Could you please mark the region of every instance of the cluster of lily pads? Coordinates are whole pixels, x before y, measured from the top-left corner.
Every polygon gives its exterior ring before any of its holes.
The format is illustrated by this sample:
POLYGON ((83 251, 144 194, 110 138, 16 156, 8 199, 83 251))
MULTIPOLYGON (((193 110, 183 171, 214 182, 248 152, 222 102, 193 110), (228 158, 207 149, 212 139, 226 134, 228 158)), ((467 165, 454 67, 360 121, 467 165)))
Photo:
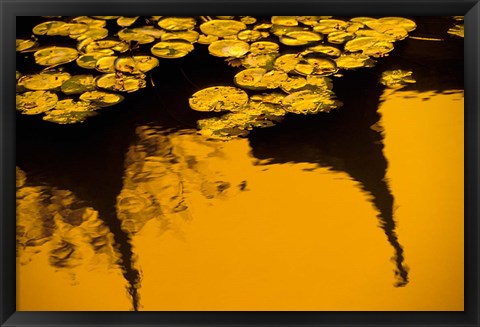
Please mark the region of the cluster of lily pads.
POLYGON ((33 58, 41 70, 33 74, 23 74, 17 71, 17 109, 27 115, 43 114, 44 120, 62 124, 82 122, 101 108, 117 104, 124 99, 124 93, 133 92, 146 87, 146 74, 159 65, 160 60, 181 58, 193 51, 195 43, 206 46, 212 56, 225 58, 230 65, 243 68, 233 78, 233 85, 210 87, 197 92, 188 100, 192 110, 229 112, 222 116, 198 121, 200 132, 213 138, 228 138, 238 135, 246 135, 251 128, 271 126, 287 113, 312 114, 329 111, 342 105, 333 94, 331 75, 338 76, 340 70, 375 66, 375 59, 389 54, 394 48, 394 42, 402 40, 417 26, 412 20, 399 17, 335 19, 330 16, 274 16, 266 18, 257 18, 249 16, 152 17, 81 16, 77 17, 45 17, 46 21, 34 27, 32 39, 16 39, 17 52, 33 54, 33 58), (38 41, 46 36, 62 36, 74 40, 76 46, 41 46, 38 41), (74 63, 86 72, 76 75, 68 72, 68 65, 74 63), (149 52, 142 51, 147 45, 149 52))
POLYGON ((319 112, 327 112, 341 106, 341 102, 334 98, 332 79, 327 76, 341 76, 339 71, 374 66, 377 58, 385 56, 394 49, 394 42, 405 39, 410 31, 416 28, 415 22, 409 19, 398 17, 373 18, 369 17, 357 17, 347 20, 335 19, 330 16, 272 16, 269 21, 257 21, 252 18, 233 17, 210 20, 201 24, 200 28, 203 33, 216 39, 210 43, 208 49, 211 55, 225 58, 230 64, 242 68, 233 78, 234 86, 214 86, 196 92, 189 100, 190 108, 199 111, 229 112, 222 116, 199 120, 198 125, 201 134, 215 139, 229 139, 236 136, 246 136, 252 128, 272 126, 288 113, 301 114, 315 114, 319 112))

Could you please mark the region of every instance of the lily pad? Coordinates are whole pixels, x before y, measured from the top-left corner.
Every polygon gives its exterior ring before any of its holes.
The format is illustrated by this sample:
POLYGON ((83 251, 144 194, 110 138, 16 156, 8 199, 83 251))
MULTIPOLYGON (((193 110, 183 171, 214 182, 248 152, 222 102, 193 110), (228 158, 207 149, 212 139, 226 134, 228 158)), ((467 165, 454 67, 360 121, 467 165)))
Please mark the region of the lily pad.
POLYGON ((112 20, 117 19, 121 16, 92 16, 92 17, 105 20, 112 20))
POLYGON ((106 74, 99 76, 95 79, 95 83, 98 88, 104 89, 112 91, 129 92, 134 92, 141 88, 143 88, 146 86, 146 82, 141 75, 128 76, 118 72, 114 73, 106 74))
POLYGON ((276 69, 281 70, 288 73, 293 72, 297 64, 303 59, 301 55, 295 54, 287 54, 280 56, 275 60, 274 67, 276 69))
POLYGON ((403 28, 404 29, 409 32, 415 30, 416 28, 416 23, 412 20, 406 18, 400 17, 383 17, 378 19, 379 22, 383 24, 391 25, 403 28))
POLYGON ((187 31, 181 31, 169 32, 162 34, 161 39, 161 41, 180 40, 184 40, 188 42, 193 43, 197 41, 200 35, 198 32, 191 30, 187 31))
POLYGON ((305 58, 296 65, 294 70, 297 73, 304 76, 314 74, 312 75, 316 75, 327 76, 336 73, 338 69, 335 61, 329 58, 325 57, 320 57, 316 58, 314 57, 312 58, 305 58))
POLYGON ((258 54, 254 53, 250 53, 241 59, 241 65, 246 68, 264 68, 268 70, 269 70, 273 69, 274 63, 277 56, 277 53, 258 54))
POLYGON ((160 42, 155 44, 151 49, 152 54, 158 57, 163 58, 167 58, 171 59, 183 57, 185 56, 195 48, 190 42, 184 41, 167 41, 165 42, 160 42))
POLYGON ((158 26, 166 30, 173 31, 181 31, 190 30, 194 28, 196 24, 196 22, 195 18, 191 17, 167 17, 160 20, 159 19, 158 26))
POLYGON ((216 86, 203 89, 193 94, 189 101, 190 108, 197 111, 232 111, 244 105, 248 102, 248 96, 246 92, 236 87, 224 86, 216 86))
POLYGON ((26 92, 22 94, 16 94, 16 108, 24 114, 33 115, 43 113, 49 110, 54 108, 58 100, 57 94, 51 92, 45 91, 35 91, 31 92, 26 92))
POLYGON ((16 39, 16 51, 20 52, 30 50, 38 46, 38 42, 34 39, 16 39))
POLYGON ((48 21, 39 24, 34 27, 33 28, 33 33, 37 35, 60 35, 57 31, 63 26, 67 24, 66 22, 60 21, 48 21))
POLYGON ((85 92, 90 91, 95 89, 94 80, 94 75, 76 75, 73 76, 62 84, 61 89, 62 92, 68 95, 75 94, 80 94, 85 92))
POLYGON ((29 75, 24 75, 18 80, 17 85, 21 86, 28 90, 36 91, 40 91, 53 90, 61 87, 64 82, 71 78, 71 74, 64 72, 44 72, 39 74, 29 75))
POLYGON ((115 70, 125 73, 136 74, 141 73, 145 73, 149 71, 158 66, 159 62, 157 58, 150 56, 135 56, 131 57, 127 57, 119 58, 115 61, 115 70))
POLYGON ((125 98, 121 95, 117 94, 108 92, 96 91, 90 91, 82 94, 79 99, 83 101, 88 102, 98 107, 106 107, 114 105, 120 103, 125 98))
POLYGON ((71 38, 76 40, 79 41, 90 38, 94 40, 100 40, 106 38, 108 35, 108 31, 106 28, 100 27, 90 27, 86 32, 79 34, 73 34, 69 35, 70 37, 71 38))
POLYGON ((245 23, 239 21, 231 20, 217 19, 215 20, 211 20, 200 25, 200 29, 204 34, 222 37, 233 35, 237 35, 241 31, 247 29, 247 27, 245 23))
POLYGON ((96 40, 89 39, 85 40, 87 44, 83 46, 81 44, 77 45, 77 49, 86 53, 96 52, 106 50, 111 50, 111 55, 116 51, 122 53, 128 51, 129 47, 128 43, 118 40, 119 39, 113 40, 106 39, 104 40, 96 40), (89 43, 87 40, 91 40, 89 43))
POLYGON ((288 26, 297 26, 298 24, 298 22, 295 16, 272 16, 271 19, 271 23, 275 25, 288 26))
POLYGON ((55 109, 48 111, 46 115, 43 118, 43 120, 60 124, 68 124, 79 123, 84 121, 88 118, 93 116, 97 114, 93 110, 98 109, 88 102, 82 101, 75 101, 72 99, 66 99, 57 102, 55 109))
POLYGON ((207 45, 212 43, 218 40, 218 38, 217 36, 209 35, 200 34, 198 39, 197 42, 197 43, 207 45))
POLYGON ((256 30, 243 30, 238 33, 237 38, 242 41, 252 42, 257 41, 262 38, 262 34, 260 31, 256 30))
POLYGON ((248 25, 254 24, 258 21, 257 20, 255 17, 249 16, 244 16, 246 17, 241 17, 240 21, 245 24, 248 25))
POLYGON ((380 57, 393 50, 395 46, 391 42, 380 40, 374 37, 361 37, 353 40, 349 41, 345 44, 345 50, 351 52, 356 52, 361 51, 363 54, 376 57, 380 57))
POLYGON ((413 73, 412 71, 398 70, 390 70, 382 73, 382 75, 380 79, 380 83, 390 88, 394 88, 396 89, 401 88, 407 85, 407 84, 411 84, 416 83, 415 79, 412 77, 413 73))
POLYGON ((221 117, 215 117, 203 119, 197 121, 197 125, 199 129, 199 134, 203 135, 209 139, 220 140, 224 140, 224 141, 233 139, 237 137, 243 137, 248 135, 249 131, 242 126, 248 122, 248 118, 244 115, 236 114, 230 113, 232 114, 227 114, 221 117))
POLYGON ((280 46, 276 43, 267 41, 258 41, 260 42, 255 42, 250 45, 250 52, 256 54, 263 54, 274 53, 278 52, 280 46))
POLYGON ((63 64, 68 63, 75 60, 78 56, 78 52, 76 49, 67 47, 60 47, 52 46, 39 50, 34 53, 34 58, 36 63, 43 66, 51 66, 63 64))
POLYGON ((285 36, 291 38, 295 39, 302 42, 307 42, 304 44, 321 41, 322 39, 322 35, 318 33, 310 31, 293 31, 285 33, 285 36))
POLYGON ((117 60, 118 56, 106 56, 99 58, 96 63, 95 68, 98 71, 104 73, 113 73, 116 71, 115 66, 115 61, 117 60))
POLYGON ((304 90, 292 93, 284 98, 282 102, 284 109, 288 112, 299 114, 315 114, 321 112, 328 112, 332 110, 341 106, 341 102, 337 100, 333 99, 330 92, 316 92, 309 90, 304 90))
POLYGON ((268 71, 263 68, 253 68, 249 69, 245 69, 234 76, 234 83, 238 86, 246 89, 255 90, 259 90, 274 89, 280 87, 281 84, 288 79, 288 75, 284 72, 280 70, 274 70, 268 71))
POLYGON ((397 41, 405 39, 408 35, 408 31, 402 27, 396 25, 383 23, 379 20, 375 22, 371 22, 367 23, 367 26, 378 32, 383 34, 388 40, 393 41, 397 41))
POLYGON ((309 26, 313 26, 317 25, 322 18, 322 16, 296 16, 295 19, 299 22, 305 25, 309 26))
POLYGON ((346 54, 339 57, 335 59, 338 68, 345 69, 349 69, 366 68, 375 67, 376 61, 372 59, 367 55, 361 54, 353 53, 351 54, 346 54))
POLYGON ((355 38, 355 35, 347 32, 342 31, 339 31, 335 32, 329 33, 327 38, 329 43, 336 44, 342 44, 346 42, 355 38))
POLYGON ((123 29, 118 32, 118 37, 122 40, 126 42, 136 42, 139 44, 146 44, 151 43, 155 41, 155 37, 152 36, 143 32, 133 29, 125 28, 127 29, 123 29))
POLYGON ((121 26, 122 27, 128 27, 132 25, 138 20, 139 16, 130 17, 122 16, 117 19, 117 25, 121 26))
POLYGON ((105 27, 106 25, 106 21, 104 20, 98 19, 94 19, 90 17, 86 16, 79 16, 72 19, 72 22, 77 23, 82 23, 87 25, 90 27, 99 27, 97 28, 105 27))
POLYGON ((321 44, 322 45, 319 45, 307 48, 308 49, 304 51, 305 54, 312 53, 321 53, 333 58, 339 57, 342 53, 343 52, 339 49, 335 47, 321 44))
POLYGON ((96 67, 97 60, 98 60, 103 57, 110 56, 114 53, 114 52, 109 49, 106 49, 102 50, 98 50, 97 52, 93 52, 82 55, 76 59, 77 66, 87 69, 95 69, 96 67))
POLYGON ((209 52, 214 56, 221 57, 240 57, 246 54, 250 50, 250 45, 246 42, 238 40, 219 40, 211 43, 208 47, 209 52))
POLYGON ((305 78, 301 76, 289 76, 287 80, 283 81, 280 86, 280 87, 284 92, 289 93, 297 91, 303 88, 303 87, 307 85, 307 82, 305 78))

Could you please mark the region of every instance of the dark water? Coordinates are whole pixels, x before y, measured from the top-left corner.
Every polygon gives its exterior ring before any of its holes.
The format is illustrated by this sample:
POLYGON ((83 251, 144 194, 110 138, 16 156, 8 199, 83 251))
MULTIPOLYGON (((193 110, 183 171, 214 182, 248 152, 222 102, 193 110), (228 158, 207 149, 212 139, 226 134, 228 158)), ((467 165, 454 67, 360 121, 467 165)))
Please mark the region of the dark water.
MULTIPOLYGON (((93 207, 113 235, 112 245, 120 255, 113 262, 119 266, 129 294, 128 301, 133 309, 148 308, 138 293, 147 288, 142 282, 152 271, 146 272, 136 261, 143 255, 134 244, 135 233, 131 233, 117 216, 117 199, 128 179, 125 172, 129 164, 135 165, 134 153, 145 151, 152 156, 162 157, 162 144, 148 143, 149 137, 139 137, 139 127, 151 126, 149 133, 159 136, 195 128, 197 120, 216 115, 191 111, 188 106, 188 98, 199 89, 214 85, 231 85, 233 76, 239 69, 226 65, 223 59, 210 56, 203 45, 187 56, 174 60, 162 60, 151 77, 155 85, 127 95, 125 101, 118 105, 104 110, 96 117, 78 125, 57 125, 42 121, 40 117, 17 114, 16 131, 16 164, 26 173, 28 185, 32 185, 71 191, 81 202, 80 207, 93 207), (143 148, 131 148, 136 144, 143 148)), ((409 271, 415 268, 407 265, 402 237, 397 232, 397 221, 394 214, 395 195, 386 177, 389 163, 384 151, 385 129, 371 128, 381 120, 380 108, 385 87, 377 81, 383 71, 395 69, 413 70, 416 83, 401 89, 406 92, 442 94, 450 90, 463 90, 463 39, 450 36, 446 32, 452 25, 452 18, 416 17, 417 27, 406 40, 396 43, 393 51, 389 56, 379 59, 376 67, 344 72, 342 77, 334 77, 334 92, 344 105, 341 109, 315 115, 288 115, 283 122, 273 127, 253 130, 247 139, 251 157, 257 160, 268 161, 268 165, 314 164, 333 173, 346 173, 368 197, 376 212, 375 216, 393 254, 393 262, 389 269, 394 269, 393 285, 408 288, 410 280, 409 271), (442 39, 444 41, 431 41, 414 37, 442 39)), ((19 36, 28 32, 37 22, 20 19, 17 24, 19 36)), ((24 73, 35 66, 19 54, 16 69, 24 73)), ((161 311, 165 306, 150 303, 150 308, 161 311)), ((172 148, 176 146, 175 140, 169 138, 172 148)), ((73 304, 69 310, 77 310, 73 304)), ((79 208, 67 207, 72 211, 79 208)))

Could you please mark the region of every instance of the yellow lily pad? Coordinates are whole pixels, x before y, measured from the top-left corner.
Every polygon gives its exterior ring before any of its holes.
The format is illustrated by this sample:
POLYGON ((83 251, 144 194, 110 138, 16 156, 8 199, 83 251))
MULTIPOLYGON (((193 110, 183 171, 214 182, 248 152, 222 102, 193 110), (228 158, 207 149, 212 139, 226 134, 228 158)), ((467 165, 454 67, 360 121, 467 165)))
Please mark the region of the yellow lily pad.
POLYGON ((322 16, 295 16, 296 20, 301 23, 308 26, 313 26, 317 25, 322 18, 322 16))
POLYGON ((276 58, 274 65, 274 68, 288 73, 293 72, 295 68, 298 63, 303 60, 302 56, 301 56, 297 54, 286 54, 276 58))
POLYGON ((34 53, 34 57, 35 61, 38 65, 46 66, 50 66, 63 64, 68 63, 75 60, 78 56, 78 52, 76 49, 67 47, 60 47, 52 46, 39 50, 34 53))
POLYGON ((112 20, 117 19, 121 16, 92 16, 92 17, 105 20, 112 20))
POLYGON ((332 110, 341 106, 341 102, 332 98, 330 92, 316 92, 309 90, 303 90, 296 92, 292 93, 284 98, 282 101, 283 108, 288 112, 299 114, 315 114, 321 112, 328 112, 332 110))
POLYGON ((327 38, 329 43, 336 44, 342 44, 346 42, 355 38, 355 35, 347 32, 342 31, 339 31, 335 32, 329 33, 327 38))
POLYGON ((305 54, 312 53, 321 53, 333 58, 339 57, 342 53, 343 52, 339 49, 335 47, 321 44, 322 45, 319 45, 307 48, 308 49, 304 51, 305 54))
POLYGON ((257 41, 262 38, 262 34, 260 31, 256 30, 243 30, 238 33, 237 38, 242 41, 252 42, 257 41))
POLYGON ((415 22, 412 20, 406 18, 400 17, 383 17, 378 19, 379 22, 383 24, 396 26, 404 29, 408 32, 415 30, 417 26, 415 22))
POLYGON ((270 29, 271 33, 279 37, 286 35, 287 33, 296 32, 306 31, 310 31, 309 27, 303 26, 287 26, 277 25, 273 25, 270 29))
POLYGON ((59 35, 61 34, 57 34, 57 32, 61 26, 68 24, 66 22, 60 21, 48 21, 39 24, 35 26, 32 30, 34 34, 39 35, 59 35))
POLYGON ((241 65, 246 68, 264 68, 268 70, 269 70, 273 69, 275 60, 277 56, 277 53, 270 53, 262 54, 250 53, 241 59, 241 65))
POLYGON ((233 35, 237 35, 241 31, 247 29, 247 27, 245 23, 239 21, 231 20, 217 19, 215 20, 211 20, 200 25, 200 29, 204 34, 222 37, 233 35))
POLYGON ((189 101, 190 108, 197 111, 231 111, 243 106, 248 102, 248 96, 246 92, 236 87, 224 86, 216 86, 203 89, 193 94, 189 101))
POLYGON ((387 41, 379 40, 374 37, 360 37, 347 42, 345 45, 345 50, 351 52, 356 52, 360 51, 364 54, 369 56, 378 57, 383 56, 394 49, 393 43, 387 41))
POLYGON ((268 41, 258 41, 260 42, 255 42, 250 45, 250 52, 256 54, 263 54, 274 53, 278 52, 280 46, 276 43, 268 41))
POLYGON ((241 17, 240 21, 245 24, 248 25, 254 24, 258 21, 257 20, 255 17, 249 16, 243 16, 245 17, 241 17))
POLYGON ((121 95, 117 94, 108 92, 96 91, 90 91, 82 94, 79 98, 80 100, 91 103, 95 106, 102 107, 106 107, 114 105, 120 103, 125 98, 121 95))
POLYGON ((146 82, 141 75, 128 76, 118 72, 114 73, 106 74, 99 76, 95 79, 95 83, 98 88, 104 89, 112 91, 129 92, 134 92, 141 88, 143 88, 146 86, 146 82))
POLYGON ((361 54, 354 53, 350 54, 346 54, 339 57, 335 59, 338 68, 345 69, 354 69, 361 68, 374 67, 376 63, 376 61, 372 59, 367 55, 361 54))
POLYGON ((234 76, 234 83, 238 86, 247 89, 255 90, 259 90, 274 89, 280 87, 281 84, 288 79, 288 75, 284 72, 280 70, 274 70, 268 71, 263 68, 249 68, 251 69, 246 69, 240 72, 234 76))
POLYGON ((310 31, 290 31, 292 32, 288 32, 283 36, 295 39, 299 41, 307 42, 304 44, 321 41, 322 40, 322 36, 318 33, 310 31))
POLYGON ((32 39, 16 39, 16 51, 21 52, 23 51, 30 50, 38 46, 38 42, 36 40, 32 39))
POLYGON ((161 41, 180 40, 184 40, 188 42, 193 43, 197 41, 200 35, 199 33, 193 30, 190 30, 186 31, 180 31, 170 32, 164 33, 161 37, 161 41))
POLYGON ((112 50, 108 49, 103 49, 105 50, 98 50, 97 52, 93 52, 82 55, 76 59, 77 66, 87 69, 95 69, 96 67, 97 60, 103 57, 110 56, 114 53, 112 50))
POLYGON ((17 83, 18 86, 21 86, 28 90, 36 91, 40 91, 53 90, 60 87, 66 81, 71 78, 71 74, 64 72, 44 72, 39 74, 29 75, 25 75, 20 78, 17 83))
POLYGON ((250 45, 246 42, 238 40, 219 40, 211 43, 208 47, 209 52, 214 56, 221 57, 240 57, 246 54, 250 50, 250 45))
POLYGON ((336 73, 338 69, 335 61, 329 58, 325 57, 320 57, 316 58, 314 57, 312 58, 306 58, 298 63, 295 67, 295 72, 301 75, 316 75, 327 76, 336 73))
POLYGON ((307 82, 305 78, 301 76, 289 76, 287 80, 283 81, 280 86, 280 87, 284 92, 289 93, 297 91, 303 88, 303 87, 307 85, 307 82))
POLYGON ((380 79, 380 83, 390 88, 398 89, 410 84, 416 83, 415 79, 412 77, 413 73, 412 71, 407 71, 398 69, 400 70, 391 70, 383 72, 380 79))
POLYGON ((151 49, 152 54, 158 57, 171 59, 183 57, 185 56, 195 48, 190 42, 184 41, 178 40, 180 41, 169 41, 156 43, 151 49))
POLYGON ((155 37, 152 36, 143 32, 133 29, 125 28, 127 29, 123 29, 118 32, 118 37, 122 40, 126 42, 136 42, 139 44, 146 44, 151 43, 155 41, 155 37))
POLYGON ((51 92, 45 91, 33 91, 31 92, 26 92, 22 94, 16 94, 16 108, 24 114, 33 115, 43 113, 54 108, 58 100, 57 94, 51 92))
POLYGON ((124 16, 117 18, 117 25, 118 25, 122 27, 128 27, 132 25, 138 20, 139 16, 130 17, 124 16))
POLYGON ((69 37, 78 41, 82 41, 82 40, 90 38, 94 40, 100 40, 106 38, 108 35, 108 31, 106 28, 100 27, 90 27, 86 32, 79 34, 73 34, 69 35, 69 37))
POLYGON ((195 28, 196 22, 195 18, 191 17, 168 17, 160 19, 157 25, 166 30, 173 31, 183 31, 190 30, 194 28, 195 28))
POLYGON ((218 40, 219 39, 217 36, 209 35, 200 34, 198 39, 197 42, 197 43, 201 44, 208 45, 218 40))
POLYGON ((98 108, 88 102, 84 101, 75 101, 72 99, 66 99, 57 102, 55 109, 48 111, 46 115, 43 118, 43 120, 60 124, 68 124, 79 123, 84 121, 88 118, 97 114, 93 111, 98 108))
POLYGON ((140 27, 137 27, 130 29, 136 33, 139 33, 149 35, 157 39, 161 38, 164 33, 166 33, 166 31, 156 28, 153 26, 144 26, 140 27))
POLYGON ((408 35, 408 31, 404 28, 400 26, 390 24, 382 23, 381 23, 379 19, 377 22, 373 23, 367 23, 367 26, 378 32, 383 34, 388 40, 395 41, 401 40, 405 39, 408 35))
POLYGON ((151 70, 159 65, 159 61, 157 58, 150 56, 135 56, 131 57, 127 57, 119 58, 115 61, 115 70, 125 73, 136 74, 141 73, 145 73, 151 70))
POLYGON ((62 92, 68 95, 75 94, 80 94, 84 92, 93 90, 95 89, 94 80, 94 75, 74 75, 69 79, 62 84, 61 89, 62 92))
POLYGON ((86 39, 91 41, 90 42, 86 41, 85 47, 80 44, 76 46, 78 50, 80 47, 80 51, 84 51, 86 53, 97 52, 106 50, 110 50, 112 55, 114 50, 115 51, 122 53, 127 51, 129 48, 129 44, 123 41, 105 39, 107 40, 98 40, 96 41, 91 39, 86 39))
POLYGON ((116 61, 118 57, 116 56, 105 56, 100 58, 99 58, 96 63, 95 68, 97 71, 104 73, 113 73, 116 71, 115 66, 115 61, 116 61))
POLYGON ((272 16, 271 19, 271 23, 275 25, 288 26, 297 26, 298 24, 298 22, 295 16, 272 16))
POLYGON ((104 20, 98 19, 94 19, 90 17, 86 16, 79 16, 72 19, 72 22, 77 23, 82 23, 87 25, 90 27, 95 27, 99 28, 107 26, 106 25, 106 21, 104 20))

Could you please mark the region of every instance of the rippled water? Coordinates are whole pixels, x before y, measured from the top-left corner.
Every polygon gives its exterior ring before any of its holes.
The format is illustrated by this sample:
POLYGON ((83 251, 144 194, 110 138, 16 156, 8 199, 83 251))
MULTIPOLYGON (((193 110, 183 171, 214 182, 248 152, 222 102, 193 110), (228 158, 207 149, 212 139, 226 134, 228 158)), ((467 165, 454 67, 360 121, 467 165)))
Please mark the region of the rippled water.
POLYGON ((275 127, 253 131, 248 137, 224 142, 206 140, 193 127, 198 115, 190 113, 186 100, 196 86, 231 81, 231 69, 218 60, 201 53, 168 66, 154 77, 158 93, 146 90, 132 95, 122 105, 81 126, 55 126, 20 114, 17 119, 17 310, 389 310, 463 310, 463 125, 463 40, 446 37, 447 24, 437 18, 421 18, 415 37, 445 37, 445 41, 408 39, 373 69, 351 71, 334 80, 334 91, 345 106, 328 114, 289 116, 275 127), (391 90, 378 83, 381 72, 391 69, 411 69, 417 82, 401 89, 391 90))

